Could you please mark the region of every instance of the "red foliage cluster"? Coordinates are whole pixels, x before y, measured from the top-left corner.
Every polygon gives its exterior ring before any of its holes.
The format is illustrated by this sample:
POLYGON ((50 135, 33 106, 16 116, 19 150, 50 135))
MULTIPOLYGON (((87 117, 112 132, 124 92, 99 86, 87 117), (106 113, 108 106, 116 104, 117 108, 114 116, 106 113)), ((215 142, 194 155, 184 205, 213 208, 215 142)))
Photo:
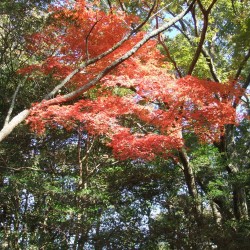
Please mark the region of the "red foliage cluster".
MULTIPOLYGON (((151 160, 158 155, 167 157, 173 149, 180 149, 184 144, 183 133, 194 133, 203 141, 216 141, 223 133, 224 124, 232 124, 236 122, 235 111, 232 104, 242 91, 233 83, 227 83, 223 84, 199 79, 189 76, 181 79, 177 79, 169 74, 166 68, 162 66, 162 57, 157 49, 155 41, 149 41, 132 57, 113 70, 101 80, 102 87, 93 99, 85 97, 71 105, 59 104, 63 97, 58 97, 57 104, 53 105, 50 101, 44 101, 32 107, 32 112, 27 121, 36 132, 43 133, 47 126, 62 126, 67 129, 73 129, 81 123, 85 131, 91 134, 107 136, 108 145, 112 147, 115 156, 123 160, 140 158, 151 160), (130 119, 129 116, 133 116, 134 122, 126 124, 123 119, 130 119), (116 95, 114 89, 119 89, 127 94, 116 95)), ((88 7, 83 1, 78 1, 73 10, 63 7, 54 7, 53 11, 56 22, 50 25, 41 33, 31 36, 29 49, 38 55, 46 58, 41 64, 28 66, 22 73, 37 71, 41 74, 51 74, 58 79, 63 79, 82 62, 100 55, 122 39, 125 34, 129 32, 131 22, 138 21, 136 17, 118 13, 114 10, 111 15, 88 7)), ((112 53, 86 68, 84 73, 80 73, 71 79, 69 87, 80 86, 85 84, 112 62, 128 51, 143 35, 142 31, 130 39, 112 53)))
MULTIPOLYGON (((209 82, 190 77, 176 80, 166 76, 166 84, 154 82, 149 85, 143 84, 144 78, 135 79, 125 78, 132 82, 139 82, 132 87, 139 91, 121 97, 110 93, 93 100, 89 99, 84 99, 79 101, 72 105, 50 105, 48 101, 37 104, 33 109, 28 121, 31 125, 33 129, 40 133, 44 132, 45 126, 62 126, 67 129, 72 129, 76 127, 81 123, 85 131, 91 134, 100 135, 106 135, 109 140, 109 145, 113 148, 115 156, 121 159, 132 159, 141 158, 150 160, 159 155, 167 157, 172 149, 180 149, 183 145, 183 133, 194 132, 202 141, 209 142, 217 141, 223 133, 224 124, 235 124, 236 120, 235 114, 235 110, 232 106, 232 98, 231 94, 232 89, 232 85, 209 82), (125 126, 122 125, 123 118, 133 115, 133 119, 138 119, 139 126, 135 123, 125 126), (146 132, 146 126, 151 126, 155 132, 146 132), (210 83, 213 88, 213 92, 210 88, 210 83), (228 99, 225 98, 227 92, 228 99), (224 97, 221 98, 222 93, 224 97)), ((117 77, 119 85, 126 86, 126 82, 121 83, 122 76, 117 77)))
MULTIPOLYGON (((124 37, 127 33, 131 32, 131 23, 138 22, 138 17, 131 15, 127 15, 121 12, 115 10, 111 13, 106 13, 97 9, 84 1, 77 1, 72 7, 72 3, 68 6, 51 6, 51 12, 50 23, 42 32, 33 34, 27 38, 28 44, 27 49, 31 54, 35 54, 38 59, 44 59, 39 63, 26 67, 19 72, 23 74, 27 74, 35 71, 46 75, 51 73, 55 79, 61 80, 65 78, 70 72, 79 67, 80 63, 85 62, 90 59, 97 57, 112 47, 124 37)), ((112 62, 134 46, 143 36, 143 32, 132 36, 128 41, 124 43, 113 52, 84 69, 84 72, 73 77, 69 84, 78 86, 88 82, 98 73, 108 66, 112 62)))

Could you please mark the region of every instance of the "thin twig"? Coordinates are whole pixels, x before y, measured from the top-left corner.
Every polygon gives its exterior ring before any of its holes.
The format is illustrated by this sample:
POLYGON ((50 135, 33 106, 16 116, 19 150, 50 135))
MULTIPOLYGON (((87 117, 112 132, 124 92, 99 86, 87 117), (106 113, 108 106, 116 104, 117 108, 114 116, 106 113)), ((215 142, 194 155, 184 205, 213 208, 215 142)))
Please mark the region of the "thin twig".
POLYGON ((22 167, 18 168, 6 167, 0 166, 1 169, 5 169, 13 171, 19 171, 30 170, 42 172, 46 172, 48 171, 40 169, 29 167, 22 167))
POLYGON ((7 114, 4 124, 5 127, 9 122, 10 118, 14 108, 17 95, 22 84, 23 83, 19 83, 13 95, 10 107, 7 114))
POLYGON ((165 9, 169 7, 171 4, 172 3, 169 4, 165 6, 155 13, 154 12, 154 16, 153 14, 149 19, 149 20, 156 16, 157 15, 165 9))
POLYGON ((7 115, 5 119, 4 126, 5 126, 9 123, 10 119, 12 113, 14 108, 17 95, 22 85, 27 81, 28 77, 28 75, 24 80, 24 82, 20 82, 17 87, 13 95, 10 107, 8 111, 7 115))
MULTIPOLYGON (((167 57, 174 66, 175 69, 177 73, 180 78, 182 77, 182 75, 178 67, 177 68, 177 64, 176 61, 172 58, 167 46, 166 45, 163 39, 162 34, 158 34, 158 40, 159 42, 162 46, 166 53, 167 57)), ((156 15, 156 25, 157 29, 159 25, 158 22, 158 18, 156 15)))
POLYGON ((97 24, 101 21, 103 17, 102 17, 94 23, 88 33, 85 40, 86 44, 86 52, 87 62, 89 60, 89 56, 88 45, 88 40, 90 36, 91 33, 97 24))

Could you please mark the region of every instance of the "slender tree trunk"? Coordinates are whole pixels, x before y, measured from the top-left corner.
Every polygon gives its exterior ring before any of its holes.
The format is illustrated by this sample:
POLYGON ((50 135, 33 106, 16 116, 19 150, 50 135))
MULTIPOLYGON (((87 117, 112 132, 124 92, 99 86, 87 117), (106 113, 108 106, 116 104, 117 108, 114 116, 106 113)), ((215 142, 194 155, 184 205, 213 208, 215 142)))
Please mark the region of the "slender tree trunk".
POLYGON ((233 188, 233 195, 234 213, 237 220, 248 220, 248 210, 246 200, 246 196, 245 189, 236 185, 234 185, 233 188))
POLYGON ((193 211, 195 219, 196 219, 197 225, 201 225, 202 223, 201 216, 201 212, 200 205, 198 199, 198 193, 196 187, 195 178, 192 167, 190 164, 188 155, 184 149, 183 149, 179 151, 179 157, 181 161, 183 167, 183 171, 185 179, 188 189, 189 195, 192 197, 193 201, 193 211))
MULTIPOLYGON (((232 176, 232 177, 237 175, 240 171, 240 168, 232 161, 234 160, 238 158, 237 154, 235 150, 234 140, 234 136, 233 132, 234 130, 234 126, 232 125, 227 125, 225 130, 225 135, 221 136, 220 142, 214 145, 219 149, 219 151, 224 159, 225 163, 231 162, 227 164, 226 163, 226 168, 228 172, 228 174, 232 176), (233 160, 230 162, 230 161, 230 157, 233 160)), ((248 207, 247 205, 245 189, 241 183, 237 183, 235 181, 232 185, 233 199, 233 205, 234 217, 238 220, 247 220, 248 218, 248 207)))

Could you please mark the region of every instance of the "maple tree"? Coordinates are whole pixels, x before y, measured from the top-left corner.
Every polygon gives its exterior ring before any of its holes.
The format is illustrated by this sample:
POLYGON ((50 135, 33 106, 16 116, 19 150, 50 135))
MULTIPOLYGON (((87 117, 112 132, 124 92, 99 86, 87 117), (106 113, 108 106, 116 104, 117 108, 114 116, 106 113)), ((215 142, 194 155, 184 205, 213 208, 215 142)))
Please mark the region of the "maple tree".
MULTIPOLYGON (((130 39, 124 39, 129 31, 131 22, 138 22, 137 17, 133 15, 126 15, 118 10, 108 14, 101 11, 97 11, 84 1, 78 1, 73 11, 67 8, 56 6, 52 8, 54 18, 56 22, 51 24, 41 33, 34 34, 28 38, 28 50, 45 59, 41 63, 28 66, 20 70, 19 74, 30 74, 30 78, 49 74, 58 81, 62 81, 75 71, 81 69, 79 73, 75 74, 62 84, 68 89, 73 89, 73 94, 59 95, 51 100, 46 100, 34 105, 27 120, 35 131, 39 133, 44 132, 45 126, 61 126, 70 129, 80 122, 84 124, 83 129, 89 133, 98 135, 105 134, 108 138, 108 143, 113 149, 115 155, 121 159, 133 159, 142 158, 151 160, 160 154, 167 156, 171 149, 181 149, 184 144, 182 131, 194 132, 204 141, 216 141, 224 132, 224 124, 236 124, 236 116, 233 103, 238 101, 243 92, 234 82, 222 84, 198 79, 190 76, 178 79, 170 75, 165 67, 162 56, 156 48, 156 40, 147 41, 139 50, 126 60, 120 59, 143 39, 145 32, 129 33, 130 39), (83 100, 78 101, 71 105, 62 104, 79 94, 93 85, 87 85, 92 81, 96 81, 96 77, 101 80, 101 86, 96 94, 95 98, 89 98, 85 95, 83 100), (120 124, 121 116, 134 115, 144 124, 138 127, 134 133, 134 127, 125 127, 120 124), (116 88, 127 89, 129 93, 120 96, 113 93, 116 88), (154 132, 149 132, 143 129, 144 126, 154 126, 154 132), (123 39, 125 40, 116 50, 112 49, 123 39), (78 64, 84 60, 84 69, 78 64), (117 62, 114 68, 110 62, 117 62), (95 60, 95 63, 88 63, 95 60)), ((58 86, 51 92, 56 93, 58 86)))
MULTIPOLYGON (((147 23, 153 11, 156 3, 154 0, 152 7, 148 11, 147 17, 142 21, 133 29, 131 27, 132 22, 138 20, 134 15, 127 17, 129 19, 117 17, 122 13, 115 14, 115 10, 107 14, 98 9, 98 1, 91 4, 84 1, 77 1, 73 4, 75 11, 70 3, 68 7, 66 5, 60 6, 60 3, 51 7, 51 11, 57 11, 53 15, 54 24, 61 24, 57 25, 50 24, 47 29, 47 34, 36 34, 30 37, 30 44, 36 41, 40 43, 40 48, 29 48, 32 52, 36 51, 38 58, 44 59, 45 63, 42 71, 48 73, 56 69, 63 69, 62 76, 66 76, 59 84, 55 85, 53 90, 49 91, 44 97, 44 99, 51 99, 51 103, 53 102, 57 103, 59 100, 53 99, 54 95, 74 78, 82 78, 79 73, 92 69, 91 74, 96 73, 95 77, 85 78, 86 82, 82 82, 80 86, 74 90, 63 96, 65 101, 75 99, 81 94, 98 83, 100 79, 113 69, 136 53, 141 47, 153 37, 167 29, 176 22, 188 13, 195 1, 192 1, 187 8, 169 22, 154 30, 145 34, 138 31, 147 23), (67 42, 71 46, 74 41, 75 32, 79 33, 76 28, 82 25, 85 30, 86 26, 85 21, 77 24, 77 19, 88 18, 90 26, 85 31, 85 36, 81 42, 77 41, 75 45, 75 51, 67 51, 67 42), (57 38, 63 39, 63 33, 67 37, 64 42, 65 47, 63 46, 69 54, 65 55, 64 51, 57 50, 59 43, 53 44, 57 38), (102 36, 107 34, 112 34, 112 39, 103 47, 96 44, 98 38, 102 45, 104 41, 102 36), (80 59, 73 67, 73 71, 69 71, 72 67, 69 65, 62 65, 62 61, 67 59, 71 66, 74 58, 80 59), (95 32, 95 30, 99 31, 96 39, 90 47, 89 41, 95 32), (85 44, 84 52, 86 61, 81 58, 81 50, 77 51, 80 46, 85 44), (96 52, 90 51, 91 48, 100 52, 97 57, 89 58, 91 52, 94 56, 96 52), (114 26, 114 30, 118 31, 117 34, 122 33, 116 37, 113 32, 110 32, 112 24, 114 26), (55 55, 59 56, 59 58, 64 55, 65 58, 61 58, 61 61, 55 61, 55 55), (64 21, 68 19, 69 22, 66 27, 64 21), (45 44, 49 45, 52 42, 50 49, 45 44), (103 28, 103 31, 98 30, 98 28, 103 28), (108 46, 106 51, 101 51, 108 46), (69 30, 65 29, 69 25, 69 30), (112 20, 116 20, 115 24, 112 20), (92 7, 93 11, 89 8, 92 7), (106 29, 107 32, 103 33, 106 29), (60 51, 61 55, 58 54, 60 51)), ((2 129, 0 132, 0 142, 11 133, 15 127, 23 121, 30 113, 30 109, 25 109, 10 119, 15 101, 16 93, 13 97, 12 105, 9 111, 2 129)), ((19 73, 28 73, 36 69, 38 65, 31 65, 25 70, 19 70, 19 73)), ((60 75, 58 79, 62 79, 60 75)))

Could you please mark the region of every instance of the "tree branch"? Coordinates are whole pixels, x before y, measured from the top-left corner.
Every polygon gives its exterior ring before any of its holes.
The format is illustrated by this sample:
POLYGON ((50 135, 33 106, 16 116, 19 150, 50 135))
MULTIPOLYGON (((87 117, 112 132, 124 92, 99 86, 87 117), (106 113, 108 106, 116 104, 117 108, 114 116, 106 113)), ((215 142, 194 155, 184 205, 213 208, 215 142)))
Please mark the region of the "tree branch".
POLYGON ((10 170, 16 172, 24 171, 29 170, 43 172, 47 172, 46 170, 38 169, 39 168, 27 167, 14 168, 10 167, 4 167, 0 166, 0 168, 10 170))
POLYGON ((210 72, 212 76, 214 81, 218 82, 222 82, 221 81, 216 71, 216 68, 215 68, 213 60, 211 56, 208 51, 204 48, 204 45, 202 48, 202 51, 201 51, 203 55, 205 58, 210 70, 210 72))
POLYGON ((26 109, 24 110, 14 117, 13 117, 11 121, 4 126, 0 132, 0 142, 5 138, 12 132, 14 128, 27 118, 30 113, 30 110, 28 109, 26 109))
POLYGON ((243 69, 247 62, 250 57, 250 48, 244 58, 240 64, 238 69, 234 78, 236 80, 238 79, 243 69))
POLYGON ((203 14, 203 26, 201 34, 199 43, 192 61, 189 68, 188 73, 188 75, 192 75, 194 69, 199 58, 206 36, 207 28, 208 28, 208 24, 209 14, 213 6, 216 2, 218 0, 213 0, 208 9, 206 11, 205 9, 201 3, 200 0, 197 0, 198 4, 203 14))
POLYGON ((4 126, 6 126, 8 124, 12 113, 15 105, 16 97, 22 84, 23 83, 19 83, 13 95, 10 107, 8 111, 7 115, 5 119, 4 126))
POLYGON ((246 79, 244 85, 243 83, 243 88, 246 89, 247 89, 250 84, 250 73, 249 73, 246 79))
POLYGON ((88 40, 91 33, 95 27, 98 23, 99 22, 101 21, 102 17, 94 23, 88 33, 85 40, 86 46, 86 54, 87 62, 89 60, 89 56, 88 45, 88 40))
POLYGON ((126 7, 124 3, 119 0, 118 1, 120 6, 122 10, 122 11, 126 12, 126 7))
MULTIPOLYGON (((205 47, 203 45, 201 50, 202 54, 205 58, 207 63, 210 70, 211 75, 214 81, 218 82, 222 82, 221 81, 217 73, 212 57, 205 47)), ((173 26, 180 31, 190 44, 191 46, 195 46, 195 43, 194 43, 192 38, 186 33, 184 32, 186 31, 181 30, 181 28, 176 25, 173 26)))
POLYGON ((204 16, 204 21, 203 28, 201 34, 200 40, 195 53, 192 61, 190 65, 187 73, 188 75, 192 75, 194 69, 199 58, 205 39, 208 26, 208 16, 204 16))
MULTIPOLYGON (((175 69, 177 73, 180 78, 182 77, 182 75, 178 67, 177 68, 177 64, 176 62, 171 56, 167 46, 166 45, 163 39, 162 34, 158 34, 158 40, 159 42, 162 46, 165 51, 165 52, 167 56, 167 57, 174 66, 175 69)), ((156 16, 156 28, 160 27, 159 26, 158 16, 156 16)))

